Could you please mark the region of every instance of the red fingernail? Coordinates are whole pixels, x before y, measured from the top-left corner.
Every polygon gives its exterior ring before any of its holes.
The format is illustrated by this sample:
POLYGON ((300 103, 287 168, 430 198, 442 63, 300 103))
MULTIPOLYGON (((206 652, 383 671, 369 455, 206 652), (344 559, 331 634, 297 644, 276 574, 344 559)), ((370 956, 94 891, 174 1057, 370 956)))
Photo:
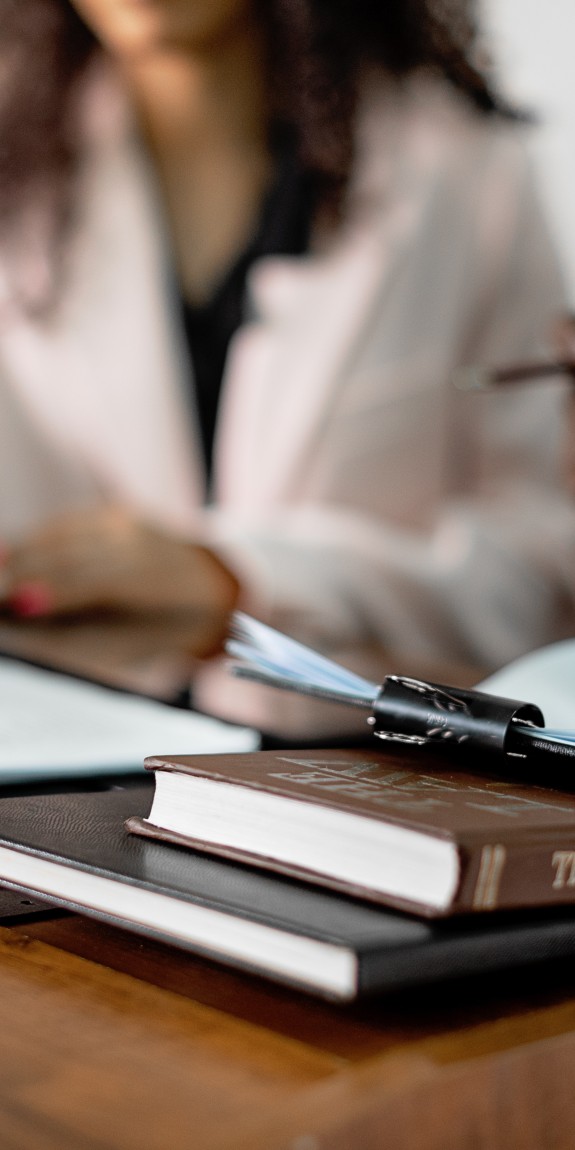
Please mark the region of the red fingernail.
POLYGON ((49 587, 41 582, 22 583, 11 595, 9 599, 9 605, 14 614, 24 617, 42 616, 50 613, 53 606, 53 596, 49 587))

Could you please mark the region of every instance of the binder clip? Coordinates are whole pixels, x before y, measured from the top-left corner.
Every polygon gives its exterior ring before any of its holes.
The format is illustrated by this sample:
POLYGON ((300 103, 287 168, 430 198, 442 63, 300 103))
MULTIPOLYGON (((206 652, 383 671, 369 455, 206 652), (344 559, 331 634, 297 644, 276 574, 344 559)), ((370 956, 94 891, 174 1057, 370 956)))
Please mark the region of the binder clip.
POLYGON ((529 726, 544 727, 543 713, 535 705, 467 689, 454 688, 390 674, 385 679, 374 701, 372 714, 368 720, 374 735, 380 739, 400 744, 426 747, 440 751, 461 752, 467 756, 488 753, 496 762, 514 754, 514 728, 529 726))

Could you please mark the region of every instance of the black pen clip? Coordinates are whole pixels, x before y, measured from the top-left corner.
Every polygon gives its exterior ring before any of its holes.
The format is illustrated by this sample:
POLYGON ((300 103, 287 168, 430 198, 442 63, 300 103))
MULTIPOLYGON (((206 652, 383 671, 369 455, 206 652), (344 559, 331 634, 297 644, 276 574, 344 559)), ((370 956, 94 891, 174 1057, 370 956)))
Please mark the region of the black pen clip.
POLYGON ((390 674, 385 679, 374 701, 372 714, 368 720, 376 737, 393 742, 416 746, 436 747, 440 751, 473 753, 486 751, 498 758, 504 758, 510 750, 509 738, 513 723, 519 722, 540 727, 544 727, 544 717, 539 708, 532 704, 491 695, 475 690, 455 688, 390 674))

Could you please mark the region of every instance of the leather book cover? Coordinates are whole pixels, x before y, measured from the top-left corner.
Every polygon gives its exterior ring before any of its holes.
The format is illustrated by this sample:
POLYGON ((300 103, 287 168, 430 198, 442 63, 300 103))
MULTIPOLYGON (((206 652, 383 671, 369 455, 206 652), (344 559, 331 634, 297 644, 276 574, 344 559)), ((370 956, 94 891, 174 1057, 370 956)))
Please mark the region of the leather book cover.
POLYGON ((561 957, 575 956, 575 919, 565 912, 468 918, 458 920, 424 921, 290 881, 264 872, 126 834, 123 823, 131 814, 142 818, 149 808, 152 788, 146 784, 104 791, 0 798, 0 881, 57 905, 185 948, 331 999, 351 999, 366 994, 561 957), (275 960, 277 942, 287 939, 289 945, 322 946, 347 956, 349 976, 335 985, 324 978, 323 951, 281 970, 275 960), (136 903, 141 892, 161 897, 163 921, 150 923, 136 903), (229 942, 248 925, 264 929, 250 949, 232 950, 229 942), (219 914, 225 928, 217 944, 205 928, 205 911, 219 914), (187 907, 197 912, 194 937, 184 936, 183 924, 187 907), (118 911, 118 890, 125 908, 118 911), (267 945, 267 930, 273 945, 267 945))
POLYGON ((206 841, 170 828, 156 826, 153 819, 132 821, 129 828, 136 833, 156 836, 278 872, 425 915, 449 914, 574 903, 575 899, 575 794, 452 769, 432 759, 368 750, 305 750, 245 754, 155 757, 145 760, 150 772, 170 771, 238 786, 319 807, 328 808, 414 831, 428 838, 451 843, 457 853, 458 882, 448 906, 439 910, 419 898, 397 897, 342 880, 335 875, 296 865, 282 856, 282 830, 279 818, 273 852, 263 854, 225 842, 206 841))

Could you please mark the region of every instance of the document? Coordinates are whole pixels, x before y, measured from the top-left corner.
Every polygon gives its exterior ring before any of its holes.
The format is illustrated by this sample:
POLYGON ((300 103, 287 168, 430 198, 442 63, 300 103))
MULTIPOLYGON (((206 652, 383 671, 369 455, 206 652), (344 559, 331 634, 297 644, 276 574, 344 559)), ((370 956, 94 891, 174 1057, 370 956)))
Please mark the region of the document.
POLYGON ((166 704, 121 692, 12 659, 0 656, 0 782, 4 784, 142 770, 145 756, 156 753, 211 753, 249 751, 257 748, 260 739, 255 731, 227 724, 199 714, 171 707, 166 704))

